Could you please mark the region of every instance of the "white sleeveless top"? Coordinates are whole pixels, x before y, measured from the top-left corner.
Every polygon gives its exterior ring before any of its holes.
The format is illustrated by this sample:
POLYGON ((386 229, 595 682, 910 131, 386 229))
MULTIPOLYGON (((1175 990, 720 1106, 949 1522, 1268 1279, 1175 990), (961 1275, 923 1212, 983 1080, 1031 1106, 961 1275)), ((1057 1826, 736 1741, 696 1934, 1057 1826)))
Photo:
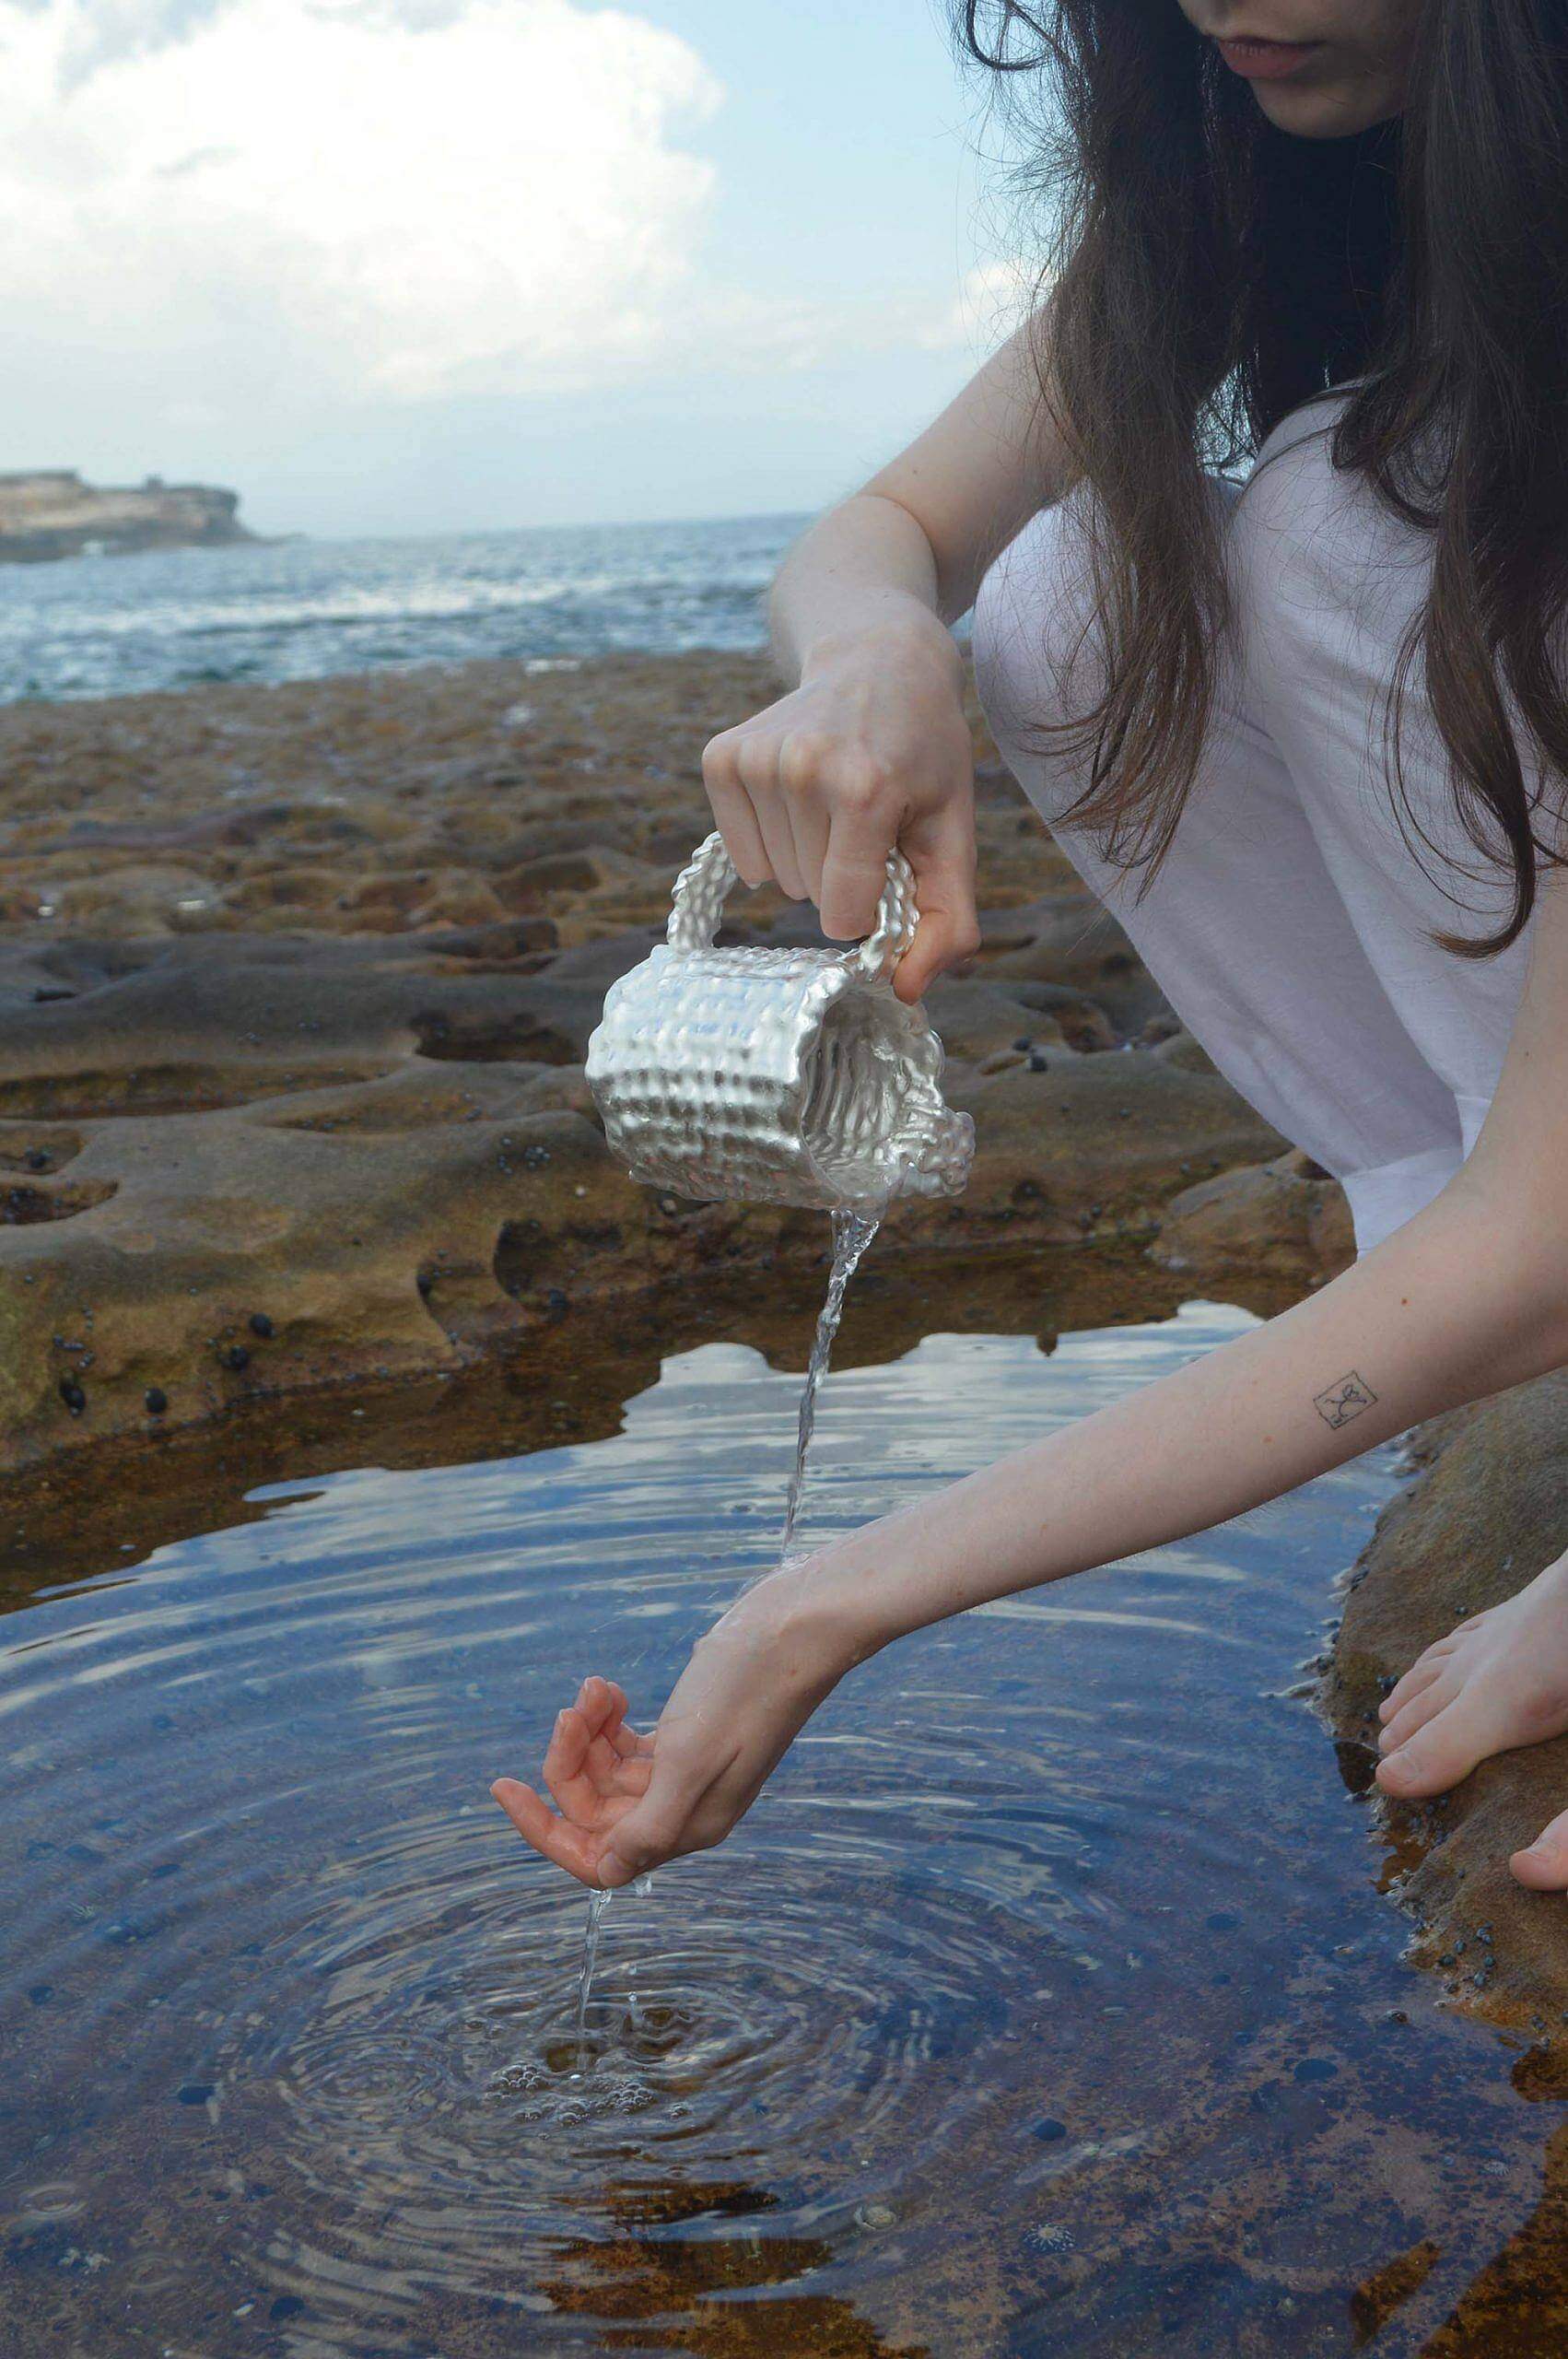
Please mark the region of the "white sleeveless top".
POLYGON ((1080 535, 1085 490, 1036 515, 985 575, 974 611, 973 645, 979 698, 1004 758, 1091 887, 1111 907, 1188 1027, 1264 1117, 1346 1184, 1362 1252, 1430 1200, 1471 1149, 1496 1083, 1522 988, 1530 928, 1503 955, 1478 961, 1454 957, 1426 938, 1432 926, 1470 934, 1493 930, 1511 902, 1506 871, 1484 861, 1465 838, 1418 670, 1407 697, 1403 750, 1412 840, 1401 831, 1383 736, 1387 686, 1428 583, 1430 542, 1389 513, 1360 478, 1333 471, 1326 441, 1340 395, 1296 411, 1271 437, 1244 489, 1217 482, 1238 616, 1237 658, 1223 684, 1201 769, 1163 872, 1141 904, 1132 899, 1139 877, 1111 868, 1061 813, 1083 784, 1080 766, 1029 742, 1030 722, 1090 702, 1095 660, 1080 535))

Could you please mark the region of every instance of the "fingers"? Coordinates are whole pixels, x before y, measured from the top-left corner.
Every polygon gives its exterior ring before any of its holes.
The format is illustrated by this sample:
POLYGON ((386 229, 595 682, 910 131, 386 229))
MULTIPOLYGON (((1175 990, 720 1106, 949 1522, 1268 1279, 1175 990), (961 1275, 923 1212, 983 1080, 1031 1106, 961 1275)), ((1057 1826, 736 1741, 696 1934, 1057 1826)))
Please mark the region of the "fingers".
POLYGON ((740 780, 746 792, 762 837, 770 873, 788 898, 797 900, 808 898, 808 889, 796 846, 790 797, 779 790, 778 748, 771 737, 759 732, 742 735, 735 757, 740 780))
POLYGON ((600 1792, 642 1791, 647 1784, 648 1763, 652 1752, 651 1739, 640 1736, 626 1725, 625 1717, 628 1705, 625 1691, 617 1684, 594 1675, 583 1683, 575 1707, 592 1732, 587 1752, 586 1771, 600 1792))
POLYGON ((886 877, 887 858, 897 834, 898 809, 868 797, 841 803, 833 813, 820 874, 819 912, 823 931, 831 940, 859 941, 872 931, 886 877))
POLYGON ((575 1708, 582 1716, 592 1738, 602 1738, 613 1744, 623 1724, 627 1706, 627 1699, 623 1689, 597 1675, 590 1675, 580 1686, 575 1708))
POLYGON ((561 1813, 579 1824, 589 1824, 601 1814, 600 1804, 613 1797, 639 1796, 647 1788, 650 1770, 651 1743, 626 1727, 626 1697, 619 1686, 594 1676, 582 1684, 577 1702, 558 1714, 544 1766, 544 1782, 561 1813))
POLYGON ((589 1751, 588 1773, 600 1802, 606 1802, 626 1797, 638 1797, 647 1790, 652 1773, 652 1760, 646 1755, 622 1755, 597 1739, 589 1751))
POLYGON ((489 1791, 523 1838, 540 1854, 591 1886, 598 1884, 599 1842, 590 1831, 553 1813, 533 1790, 516 1779, 501 1778, 493 1783, 489 1791))
POLYGON ((908 1004, 919 999, 938 975, 976 954, 982 943, 975 902, 976 839, 972 808, 966 800, 945 806, 928 826, 912 830, 903 845, 914 869, 919 921, 911 947, 894 975, 894 992, 908 1004))
POLYGON ((856 941, 873 930, 889 851, 901 840, 914 868, 921 921, 914 946, 894 978, 899 997, 912 1003, 941 973, 977 950, 972 764, 966 728, 945 732, 945 715, 938 713, 920 730, 901 705, 893 734, 865 727, 860 698, 852 698, 848 727, 835 706, 802 705, 803 689, 708 744, 703 757, 704 784, 737 871, 750 886, 772 879, 791 899, 813 899, 830 940, 856 941))
POLYGON ((753 890, 770 880, 773 874, 755 812, 740 775, 737 759, 743 733, 733 729, 713 738, 704 749, 702 764, 704 784, 717 825, 739 875, 753 890))
POLYGON ((582 1819, 592 1813, 593 1788, 586 1773, 591 1733, 584 1715, 574 1706, 558 1712, 544 1765, 544 1782, 558 1809, 568 1817, 582 1819))
POLYGON ((1534 1891, 1551 1892, 1568 1890, 1568 1811, 1552 1819, 1532 1845, 1512 1856, 1509 1866, 1518 1882, 1534 1891))
POLYGON ((832 808, 809 779, 797 792, 786 782, 790 776, 786 759, 790 749, 788 744, 779 752, 778 792, 790 828, 802 891, 802 897, 821 907, 825 860, 827 856, 833 819, 832 808))
POLYGON ((907 1004, 915 1005, 939 978, 973 956, 978 945, 978 934, 972 920, 942 910, 928 913, 923 910, 913 945, 895 969, 892 980, 895 996, 907 1004))
POLYGON ((698 1847, 696 1837, 687 1840, 692 1820, 707 1793, 731 1766, 728 1758, 713 1766, 686 1761, 671 1750, 656 1755, 648 1793, 617 1821, 599 1859, 601 1882, 612 1889, 685 1851, 698 1847))

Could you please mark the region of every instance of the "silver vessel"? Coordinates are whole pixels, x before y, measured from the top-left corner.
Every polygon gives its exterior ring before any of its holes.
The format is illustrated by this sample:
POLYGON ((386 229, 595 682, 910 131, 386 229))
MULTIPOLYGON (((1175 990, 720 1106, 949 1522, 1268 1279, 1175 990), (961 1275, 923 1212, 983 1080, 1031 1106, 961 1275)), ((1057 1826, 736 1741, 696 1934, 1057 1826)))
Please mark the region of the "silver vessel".
POLYGON ((587 1074, 613 1150, 637 1179, 694 1199, 766 1201, 828 1210, 872 1210, 903 1194, 946 1196, 963 1190, 975 1149, 972 1119, 947 1107, 942 1095, 942 1049, 922 1010, 899 1002, 888 980, 918 924, 911 870, 901 852, 891 852, 875 931, 850 950, 715 946, 720 916, 737 874, 717 831, 701 845, 676 882, 666 942, 612 987, 588 1050, 587 1074))

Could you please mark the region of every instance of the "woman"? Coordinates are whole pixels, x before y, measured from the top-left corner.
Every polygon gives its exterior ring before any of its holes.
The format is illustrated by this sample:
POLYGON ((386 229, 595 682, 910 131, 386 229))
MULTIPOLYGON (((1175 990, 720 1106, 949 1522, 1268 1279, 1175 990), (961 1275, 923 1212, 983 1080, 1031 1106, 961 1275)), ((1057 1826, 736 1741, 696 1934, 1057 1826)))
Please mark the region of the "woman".
MULTIPOLYGON (((907 999, 977 947, 971 764, 952 623, 972 605, 981 698, 1008 762, 1223 1073, 1276 1125, 1344 1180, 1356 1226, 1355 1263, 1309 1299, 1117 1404, 756 1584, 700 1643, 650 1738, 628 1731, 621 1690, 591 1679, 557 1722, 544 1774, 562 1815, 511 1779, 493 1790, 527 1839, 584 1881, 606 1886, 728 1834, 814 1708, 866 1654, 935 1619, 1222 1522, 1433 1414, 1568 1363, 1568 886, 1560 877, 1568 711, 1560 663, 1568 546, 1568 0, 1074 0, 980 24, 970 0, 965 32, 998 74, 1056 99, 1070 203, 1060 271, 1031 320, 911 448, 805 534, 776 579, 770 617, 790 693, 708 746, 704 776, 741 875, 814 901, 832 937, 865 932, 893 841, 913 861, 924 920, 895 985, 907 999), (1257 454, 1245 490, 1210 471, 1257 454)), ((1425 1653, 1386 1701, 1380 1783, 1400 1799, 1438 1794, 1490 1754, 1568 1730, 1568 1558, 1425 1653)), ((1568 1890, 1568 1810, 1511 1864, 1537 1890, 1568 1890)))

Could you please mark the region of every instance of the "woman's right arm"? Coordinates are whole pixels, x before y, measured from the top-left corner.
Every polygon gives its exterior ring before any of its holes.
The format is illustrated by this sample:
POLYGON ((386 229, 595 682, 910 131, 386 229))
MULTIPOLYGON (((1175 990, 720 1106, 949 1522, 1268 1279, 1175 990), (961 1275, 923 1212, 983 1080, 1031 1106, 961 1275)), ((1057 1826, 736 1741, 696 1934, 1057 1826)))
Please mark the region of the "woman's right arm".
POLYGON ((922 924, 895 981, 901 998, 916 1000, 936 974, 977 947, 972 752, 963 705, 963 661, 949 627, 969 609, 986 569, 1038 508, 1059 497, 1071 476, 1066 442, 1040 402, 1035 354, 1047 315, 1038 312, 1009 339, 932 424, 861 489, 818 518, 790 552, 774 581, 768 608, 775 660, 790 687, 775 704, 708 743, 703 774, 717 821, 742 877, 753 886, 773 878, 791 898, 815 900, 829 936, 852 939, 872 930, 888 850, 898 842, 914 868, 922 924))

